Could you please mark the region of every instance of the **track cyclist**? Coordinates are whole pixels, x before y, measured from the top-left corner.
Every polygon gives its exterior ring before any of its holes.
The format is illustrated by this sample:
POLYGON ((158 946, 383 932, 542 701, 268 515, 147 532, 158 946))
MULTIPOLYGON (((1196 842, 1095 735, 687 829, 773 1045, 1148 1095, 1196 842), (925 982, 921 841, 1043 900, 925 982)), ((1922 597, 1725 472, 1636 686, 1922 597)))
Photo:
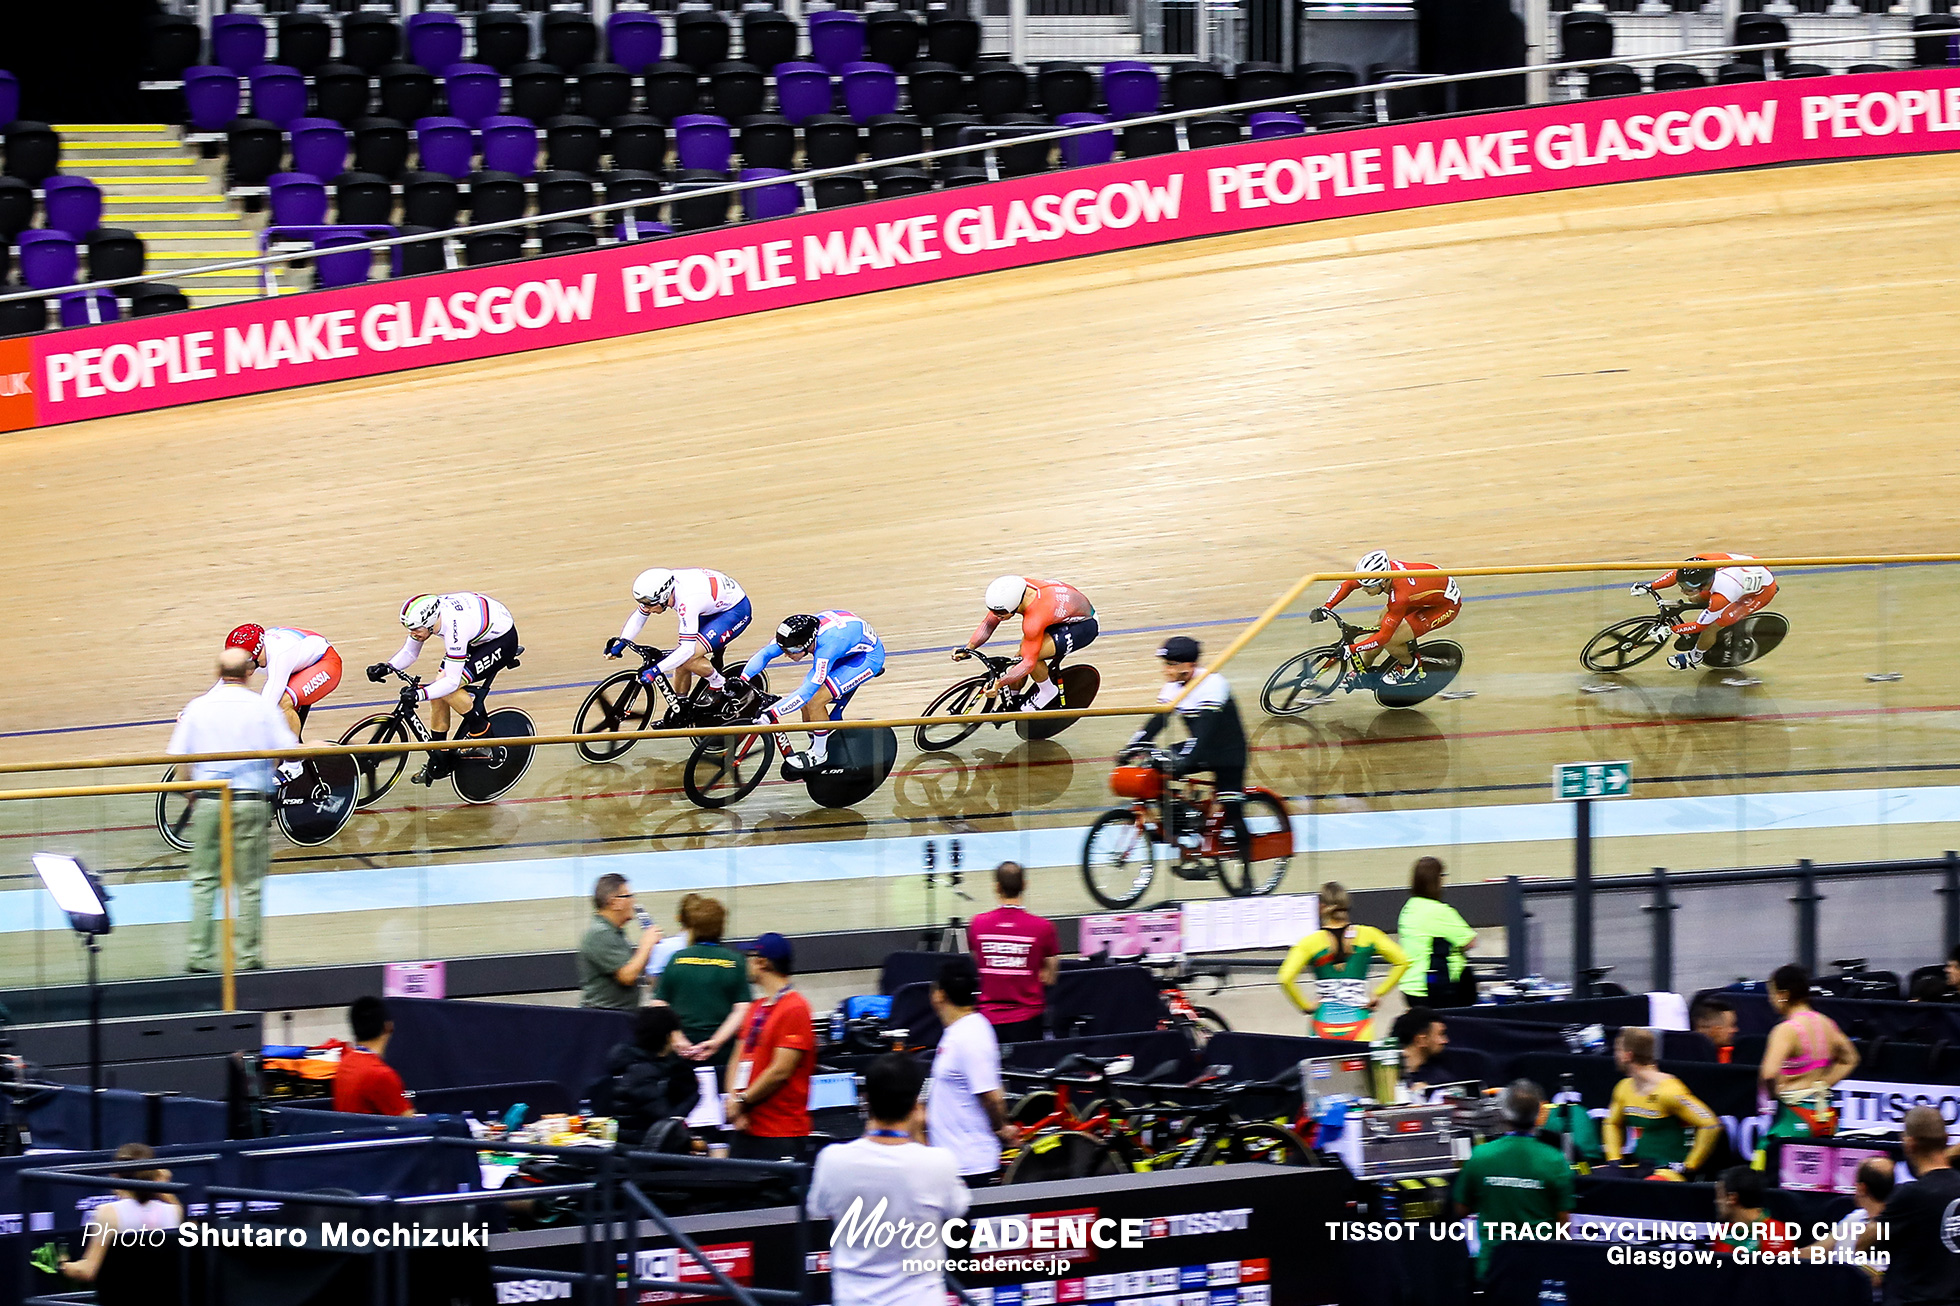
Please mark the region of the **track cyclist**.
MULTIPOLYGON (((489 714, 483 705, 495 676, 504 669, 516 666, 521 649, 511 613, 501 602, 474 592, 459 592, 444 595, 422 594, 403 604, 399 620, 409 634, 406 643, 389 661, 368 666, 367 677, 377 684, 386 679, 390 669, 404 671, 417 661, 425 643, 440 630, 445 651, 436 682, 419 687, 419 696, 430 704, 430 722, 433 740, 447 739, 452 711, 460 715, 457 739, 482 737, 489 732, 489 714)), ((458 760, 455 749, 431 752, 426 765, 413 779, 418 783, 431 785, 452 772, 458 760)))
POLYGON ((1698 554, 1655 580, 1634 585, 1630 592, 1638 596, 1678 585, 1690 608, 1700 608, 1695 620, 1675 624, 1670 631, 1679 638, 1676 651, 1666 661, 1675 670, 1690 670, 1701 666, 1706 653, 1724 630, 1768 605, 1777 592, 1778 584, 1769 568, 1753 564, 1752 555, 1723 553, 1698 554), (1742 565, 1696 565, 1725 563, 1742 565))
POLYGON ((1405 952, 1378 928, 1352 923, 1350 898, 1344 886, 1331 881, 1322 884, 1318 898, 1322 928, 1294 945, 1278 971, 1279 984, 1295 1005, 1311 1014, 1312 1037, 1364 1041, 1378 1003, 1395 989, 1410 963, 1405 952), (1371 964, 1378 956, 1390 967, 1382 981, 1371 990, 1368 980, 1371 964), (1312 977, 1317 1001, 1312 1006, 1294 983, 1304 971, 1312 977))
POLYGON ((724 674, 714 665, 713 656, 746 630, 752 621, 752 604, 740 584, 722 572, 698 568, 650 568, 640 573, 632 586, 636 609, 628 618, 619 636, 606 641, 605 656, 618 659, 641 633, 649 616, 673 610, 678 622, 676 647, 640 678, 651 685, 663 674, 671 677, 677 701, 669 705, 668 718, 676 718, 697 676, 705 678, 710 688, 720 692, 725 686, 724 674))
MULTIPOLYGON (((1243 794, 1248 748, 1241 720, 1226 678, 1199 665, 1201 645, 1188 636, 1171 636, 1157 649, 1165 682, 1157 698, 1161 704, 1176 701, 1175 714, 1184 719, 1191 738, 1173 750, 1172 775, 1181 778, 1197 772, 1210 772, 1214 778, 1215 796, 1233 830, 1239 848, 1250 852, 1251 838, 1243 817, 1243 794)), ((1134 747, 1152 741, 1163 729, 1173 713, 1153 714, 1125 747, 1134 747)), ((1172 837, 1196 839, 1196 831, 1171 831, 1172 837)))
POLYGON ((1332 610, 1358 589, 1390 596, 1376 631, 1355 643, 1365 666, 1372 668, 1385 649, 1394 665, 1382 674, 1382 683, 1391 685, 1417 682, 1424 676, 1411 651, 1413 640, 1451 623, 1460 612, 1462 596, 1455 582, 1432 564, 1393 560, 1382 550, 1370 551, 1353 567, 1356 572, 1416 571, 1434 574, 1410 577, 1351 579, 1342 581, 1324 603, 1310 615, 1315 623, 1331 617, 1332 610))
POLYGON ((1062 582, 1004 575, 990 583, 983 597, 987 612, 965 646, 952 652, 953 661, 964 660, 989 641, 1002 622, 1017 614, 1023 619, 1019 659, 1004 671, 997 682, 1000 688, 1011 689, 1032 677, 1035 688, 1023 707, 1034 712, 1052 706, 1062 693, 1051 662, 1090 646, 1100 633, 1094 607, 1082 592, 1062 582))
MULTIPOLYGON (((885 670, 886 651, 883 642, 867 622, 845 610, 828 610, 813 614, 796 614, 786 617, 776 629, 774 641, 756 652, 742 669, 743 680, 751 679, 779 657, 796 663, 811 658, 811 666, 802 684, 773 704, 764 716, 777 723, 798 712, 805 723, 839 719, 858 688, 885 670)), ((826 765, 829 730, 813 730, 807 751, 791 754, 786 738, 782 744, 785 774, 798 779, 826 765)))
MULTIPOLYGON (((343 670, 341 656, 322 635, 297 628, 266 627, 250 622, 232 629, 224 646, 243 650, 266 675, 262 696, 279 708, 296 738, 302 737, 302 727, 311 707, 339 686, 343 670)), ((282 762, 277 769, 280 780, 295 779, 303 771, 300 761, 282 762)))

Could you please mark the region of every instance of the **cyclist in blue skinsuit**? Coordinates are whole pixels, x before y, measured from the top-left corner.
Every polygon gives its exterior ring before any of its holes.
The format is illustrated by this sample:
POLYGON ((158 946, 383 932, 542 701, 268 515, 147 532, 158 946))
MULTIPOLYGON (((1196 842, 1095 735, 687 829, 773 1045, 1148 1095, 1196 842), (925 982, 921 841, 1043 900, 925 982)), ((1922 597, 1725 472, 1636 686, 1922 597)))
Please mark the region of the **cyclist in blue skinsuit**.
MULTIPOLYGON (((829 610, 815 614, 798 614, 786 617, 776 630, 775 641, 756 652, 742 669, 743 680, 752 678, 781 656, 793 662, 813 659, 803 683, 776 702, 765 715, 780 722, 800 710, 802 721, 837 720, 858 688, 883 672, 887 653, 882 641, 867 622, 847 611, 829 610)), ((784 773, 794 778, 822 767, 827 759, 828 731, 813 731, 808 751, 787 755, 784 773)), ((790 749, 786 740, 782 746, 786 755, 790 749)))

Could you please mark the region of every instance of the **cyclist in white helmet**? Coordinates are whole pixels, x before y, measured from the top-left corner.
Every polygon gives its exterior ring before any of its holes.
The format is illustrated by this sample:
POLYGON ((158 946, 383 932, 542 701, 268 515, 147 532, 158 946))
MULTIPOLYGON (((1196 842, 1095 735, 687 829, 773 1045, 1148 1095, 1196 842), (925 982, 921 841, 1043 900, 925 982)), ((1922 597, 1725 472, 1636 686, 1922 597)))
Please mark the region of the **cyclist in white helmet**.
POLYGON ((678 700, 669 712, 678 712, 678 701, 686 698, 697 676, 705 678, 713 690, 724 688, 724 676, 714 665, 713 656, 747 629, 752 619, 751 603, 741 585, 723 572, 697 568, 670 569, 655 567, 641 572, 634 582, 633 595, 636 606, 618 636, 606 642, 605 655, 617 659, 641 633, 649 616, 672 610, 676 613, 678 626, 676 647, 641 677, 653 684, 655 670, 670 677, 678 700))
POLYGON ((1373 667, 1385 650, 1392 663, 1381 679, 1390 685, 1421 680, 1423 673, 1410 649, 1414 640, 1453 621, 1460 612, 1462 596, 1455 582, 1432 564, 1391 559, 1385 551, 1377 549, 1363 556, 1353 567, 1358 572, 1415 571, 1433 574, 1411 577, 1343 580, 1311 618, 1315 622, 1326 620, 1337 606, 1358 589, 1389 597, 1376 631, 1355 642, 1366 666, 1373 667))
POLYGON ((1035 687, 1025 703, 1025 710, 1038 711, 1057 705, 1061 688, 1053 674, 1052 661, 1090 646, 1100 632, 1093 604, 1080 591, 1065 583, 1015 575, 999 577, 988 585, 984 598, 987 612, 966 644, 952 652, 953 660, 962 660, 987 643, 1000 625, 1010 617, 1021 616, 1020 657, 1002 673, 997 684, 1010 689, 1031 678, 1035 687))
MULTIPOLYGON (((495 676, 504 669, 517 666, 521 650, 511 613, 501 602, 473 592, 416 595, 403 605, 400 622, 409 634, 402 648, 389 661, 368 666, 367 677, 377 684, 386 679, 390 669, 405 671, 417 661, 425 643, 440 630, 445 653, 435 681, 420 687, 419 697, 429 703, 432 738, 447 739, 452 712, 460 716, 457 739, 481 737, 489 732, 489 718, 484 702, 495 676)), ((413 778, 417 783, 430 784, 452 772, 458 760, 457 749, 430 753, 428 764, 413 778)))

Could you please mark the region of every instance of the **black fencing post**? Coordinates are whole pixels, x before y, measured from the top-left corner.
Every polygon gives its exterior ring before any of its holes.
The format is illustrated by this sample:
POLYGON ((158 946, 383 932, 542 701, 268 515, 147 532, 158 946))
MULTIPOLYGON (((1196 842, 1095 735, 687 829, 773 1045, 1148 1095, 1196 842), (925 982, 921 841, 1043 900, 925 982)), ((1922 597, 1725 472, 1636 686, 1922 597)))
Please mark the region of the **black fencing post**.
POLYGON ((1515 981, 1529 975, 1528 923, 1530 919, 1521 877, 1513 875, 1506 878, 1505 913, 1507 940, 1507 976, 1515 981))
POLYGON ((1818 893, 1812 860, 1800 859, 1797 864, 1798 894, 1789 900, 1796 906, 1796 941, 1797 961, 1814 979, 1817 971, 1818 927, 1818 905, 1824 898, 1818 893))
POLYGON ((1938 892, 1943 896, 1943 927, 1944 947, 1949 955, 1956 946, 1960 946, 1960 853, 1949 850, 1944 854, 1943 875, 1943 886, 1938 892))
POLYGON ((1676 907, 1672 900, 1669 882, 1664 868, 1656 866, 1653 870, 1654 884, 1652 902, 1645 908, 1651 915, 1652 944, 1651 971, 1651 986, 1656 991, 1667 992, 1673 990, 1673 963, 1672 914, 1676 907))
POLYGON ((1591 798, 1580 798, 1574 804, 1576 817, 1573 903, 1572 908, 1572 940, 1573 992, 1575 997, 1591 997, 1591 983, 1587 975, 1593 964, 1593 911, 1591 798))

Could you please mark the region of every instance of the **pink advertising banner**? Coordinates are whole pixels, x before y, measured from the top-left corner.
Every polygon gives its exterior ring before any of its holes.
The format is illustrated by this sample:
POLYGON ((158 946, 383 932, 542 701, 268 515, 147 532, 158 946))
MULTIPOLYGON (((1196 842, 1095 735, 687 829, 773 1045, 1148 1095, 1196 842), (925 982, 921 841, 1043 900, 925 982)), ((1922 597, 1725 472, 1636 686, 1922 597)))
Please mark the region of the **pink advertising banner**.
POLYGON ((1936 69, 1758 83, 1588 101, 1271 140, 1080 168, 578 253, 0 341, 0 431, 63 423, 595 340, 1157 243, 1437 204, 1768 165, 1951 150, 1960 145, 1960 69, 1936 69))

